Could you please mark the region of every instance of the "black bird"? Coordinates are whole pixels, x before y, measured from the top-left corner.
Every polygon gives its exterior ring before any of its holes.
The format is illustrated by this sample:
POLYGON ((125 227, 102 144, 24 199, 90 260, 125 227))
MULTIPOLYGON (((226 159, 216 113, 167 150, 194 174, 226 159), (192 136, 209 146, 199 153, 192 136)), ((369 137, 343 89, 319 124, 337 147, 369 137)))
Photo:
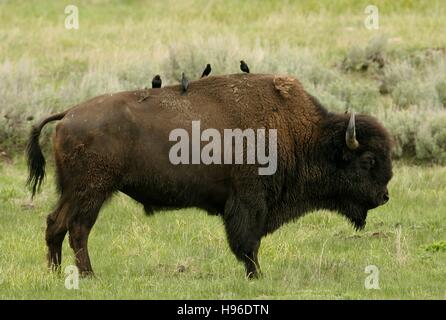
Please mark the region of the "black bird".
POLYGON ((181 82, 182 90, 182 94, 186 94, 188 87, 189 83, 187 78, 184 73, 183 71, 182 76, 181 82))
POLYGON ((245 72, 246 73, 250 73, 250 71, 248 66, 242 59, 240 62, 240 67, 241 71, 245 72))
POLYGON ((161 88, 162 82, 162 81, 159 75, 155 75, 155 76, 152 80, 152 88, 161 88))
POLYGON ((202 74, 201 78, 206 77, 210 74, 212 69, 211 70, 211 65, 209 64, 208 63, 202 74))

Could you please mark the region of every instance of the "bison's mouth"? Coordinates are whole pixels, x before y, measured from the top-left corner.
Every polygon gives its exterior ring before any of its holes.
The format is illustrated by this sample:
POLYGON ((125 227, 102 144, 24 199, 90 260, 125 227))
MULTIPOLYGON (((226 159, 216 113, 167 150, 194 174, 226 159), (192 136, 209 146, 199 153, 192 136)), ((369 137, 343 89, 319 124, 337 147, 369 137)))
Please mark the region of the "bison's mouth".
POLYGON ((387 200, 382 199, 370 201, 366 206, 368 210, 370 210, 374 209, 387 203, 387 200))

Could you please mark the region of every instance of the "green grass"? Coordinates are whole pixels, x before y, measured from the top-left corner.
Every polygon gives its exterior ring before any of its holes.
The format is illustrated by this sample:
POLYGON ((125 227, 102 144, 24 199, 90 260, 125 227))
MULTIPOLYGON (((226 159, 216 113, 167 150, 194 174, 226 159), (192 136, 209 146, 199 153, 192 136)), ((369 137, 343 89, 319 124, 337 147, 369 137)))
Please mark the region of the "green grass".
MULTIPOLYGON (((288 224, 263 240, 260 252, 260 262, 264 273, 261 279, 253 281, 244 280, 244 268, 234 257, 227 245, 221 220, 195 209, 159 213, 150 217, 145 216, 142 208, 124 195, 115 196, 102 210, 90 236, 89 247, 96 278, 81 280, 79 290, 65 289, 65 276, 51 274, 46 269, 44 233, 46 216, 51 210, 56 198, 52 176, 47 180, 42 193, 37 196, 33 209, 28 209, 29 194, 24 187, 26 172, 23 161, 19 159, 13 164, 0 164, 0 299, 73 299, 77 298, 132 299, 311 299, 417 299, 446 299, 446 255, 444 250, 430 250, 444 243, 446 232, 446 167, 420 167, 397 164, 394 178, 390 184, 391 201, 386 205, 370 212, 365 230, 356 233, 348 222, 336 214, 325 212, 313 213, 293 223, 288 224), (363 284, 367 275, 364 270, 367 265, 376 265, 380 272, 380 290, 366 290, 363 284), (186 267, 184 272, 177 272, 179 265, 186 267)), ((75 261, 66 239, 63 251, 63 269, 75 261)))

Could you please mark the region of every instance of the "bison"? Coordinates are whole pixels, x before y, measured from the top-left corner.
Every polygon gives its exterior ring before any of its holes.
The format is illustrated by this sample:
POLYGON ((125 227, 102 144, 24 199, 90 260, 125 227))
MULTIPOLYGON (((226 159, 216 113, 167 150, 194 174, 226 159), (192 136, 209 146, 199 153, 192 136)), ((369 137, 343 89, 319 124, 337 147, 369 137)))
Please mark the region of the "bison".
POLYGON ((320 208, 337 212, 344 216, 359 230, 365 226, 368 211, 387 202, 389 198, 387 185, 392 176, 391 151, 391 138, 383 126, 371 116, 330 113, 312 96, 305 91, 299 81, 288 76, 253 74, 210 76, 190 83, 187 96, 183 96, 178 85, 163 88, 121 92, 99 96, 43 120, 32 129, 27 148, 29 175, 28 181, 34 197, 45 176, 45 160, 38 142, 41 129, 49 122, 59 120, 54 134, 53 143, 59 199, 54 211, 47 218, 46 239, 49 266, 57 271, 61 263, 61 245, 68 231, 70 245, 74 252, 77 266, 82 275, 93 274, 87 247, 88 237, 104 202, 119 191, 141 203, 148 214, 162 209, 196 207, 222 217, 230 248, 237 258, 244 263, 247 277, 252 279, 260 274, 258 251, 262 237, 274 231, 283 224, 320 208), (258 128, 275 129, 277 133, 277 169, 273 175, 259 175, 257 171, 258 164, 212 164, 174 165, 169 160, 169 133, 174 129, 183 128, 189 132, 193 120, 200 120, 202 127, 223 130, 227 128, 258 128))

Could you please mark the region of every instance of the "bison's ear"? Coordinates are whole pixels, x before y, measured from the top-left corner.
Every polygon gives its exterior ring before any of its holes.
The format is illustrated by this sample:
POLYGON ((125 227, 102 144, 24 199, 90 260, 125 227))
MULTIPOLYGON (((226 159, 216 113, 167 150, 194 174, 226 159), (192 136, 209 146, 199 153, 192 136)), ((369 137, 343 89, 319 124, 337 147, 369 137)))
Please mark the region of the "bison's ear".
POLYGON ((351 151, 344 148, 342 150, 342 160, 345 162, 349 162, 353 161, 356 157, 356 155, 351 151))
POLYGON ((360 167, 366 170, 370 170, 375 164, 376 160, 375 161, 375 156, 373 153, 369 152, 365 152, 360 158, 360 167))

